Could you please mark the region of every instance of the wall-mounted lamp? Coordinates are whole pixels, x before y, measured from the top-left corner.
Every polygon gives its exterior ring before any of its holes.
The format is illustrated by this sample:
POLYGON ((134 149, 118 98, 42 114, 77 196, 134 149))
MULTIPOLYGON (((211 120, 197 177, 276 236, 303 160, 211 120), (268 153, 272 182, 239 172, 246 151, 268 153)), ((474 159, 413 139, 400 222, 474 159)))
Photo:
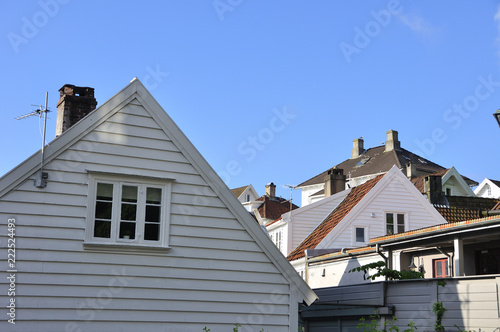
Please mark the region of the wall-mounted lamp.
POLYGON ((413 255, 411 259, 411 265, 410 263, 409 268, 412 271, 416 271, 414 270, 418 267, 414 264, 414 256, 416 255, 413 255))

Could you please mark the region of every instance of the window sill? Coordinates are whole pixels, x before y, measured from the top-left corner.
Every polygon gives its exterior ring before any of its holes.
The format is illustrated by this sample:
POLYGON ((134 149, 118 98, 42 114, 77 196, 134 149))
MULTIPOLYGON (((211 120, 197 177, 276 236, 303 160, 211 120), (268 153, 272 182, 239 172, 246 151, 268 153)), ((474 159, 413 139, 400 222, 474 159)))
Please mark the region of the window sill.
POLYGON ((83 245, 84 250, 110 251, 124 251, 131 252, 129 251, 142 252, 167 252, 172 248, 167 246, 167 247, 147 245, 141 244, 117 243, 90 242, 84 242, 83 245))

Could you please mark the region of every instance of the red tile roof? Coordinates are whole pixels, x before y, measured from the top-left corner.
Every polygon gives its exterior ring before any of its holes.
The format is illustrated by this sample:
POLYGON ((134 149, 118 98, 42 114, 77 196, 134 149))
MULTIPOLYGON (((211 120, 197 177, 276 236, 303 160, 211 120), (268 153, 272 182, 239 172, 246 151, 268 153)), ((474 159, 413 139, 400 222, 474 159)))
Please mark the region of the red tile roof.
POLYGON ((364 183, 357 187, 353 187, 351 191, 343 200, 325 219, 297 248, 290 253, 287 257, 289 261, 295 260, 304 257, 306 249, 314 249, 333 229, 361 200, 382 178, 385 175, 383 174, 364 183))

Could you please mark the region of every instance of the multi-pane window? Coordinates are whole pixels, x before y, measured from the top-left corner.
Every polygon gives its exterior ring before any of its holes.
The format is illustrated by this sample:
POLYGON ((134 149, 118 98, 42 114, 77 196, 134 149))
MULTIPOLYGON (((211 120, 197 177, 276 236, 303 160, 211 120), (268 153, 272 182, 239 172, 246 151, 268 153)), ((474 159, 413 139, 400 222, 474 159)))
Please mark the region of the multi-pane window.
POLYGON ((278 248, 279 249, 281 250, 282 244, 282 233, 281 231, 277 231, 275 234, 274 240, 275 244, 278 248))
POLYGON ((405 232, 405 216, 404 214, 394 213, 386 213, 386 233, 387 235, 405 232))
POLYGON ((87 240, 91 242, 124 243, 163 246, 167 245, 168 227, 168 199, 170 186, 166 184, 159 184, 135 183, 127 181, 112 181, 96 179, 92 184, 95 193, 90 205, 89 222, 91 236, 87 236, 87 240))
POLYGON ((448 259, 446 258, 444 259, 438 259, 434 260, 434 267, 433 276, 434 278, 438 278, 449 277, 448 268, 448 259))

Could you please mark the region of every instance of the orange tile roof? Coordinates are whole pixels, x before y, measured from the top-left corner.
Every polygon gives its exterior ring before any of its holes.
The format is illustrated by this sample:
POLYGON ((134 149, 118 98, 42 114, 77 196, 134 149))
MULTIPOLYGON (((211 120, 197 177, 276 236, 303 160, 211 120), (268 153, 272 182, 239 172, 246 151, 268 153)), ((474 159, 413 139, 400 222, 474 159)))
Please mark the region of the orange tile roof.
POLYGON ((489 217, 481 218, 452 223, 450 223, 433 226, 412 230, 406 232, 383 236, 370 239, 370 243, 374 243, 384 241, 395 239, 400 239, 420 234, 424 234, 439 230, 450 229, 467 225, 480 223, 485 221, 499 219, 499 216, 491 216, 489 217))
POLYGON ((314 249, 340 222, 361 200, 380 180, 385 174, 383 174, 356 187, 352 188, 351 192, 347 195, 344 199, 325 219, 299 246, 290 253, 287 257, 289 261, 295 260, 304 257, 304 251, 307 249, 314 249))

